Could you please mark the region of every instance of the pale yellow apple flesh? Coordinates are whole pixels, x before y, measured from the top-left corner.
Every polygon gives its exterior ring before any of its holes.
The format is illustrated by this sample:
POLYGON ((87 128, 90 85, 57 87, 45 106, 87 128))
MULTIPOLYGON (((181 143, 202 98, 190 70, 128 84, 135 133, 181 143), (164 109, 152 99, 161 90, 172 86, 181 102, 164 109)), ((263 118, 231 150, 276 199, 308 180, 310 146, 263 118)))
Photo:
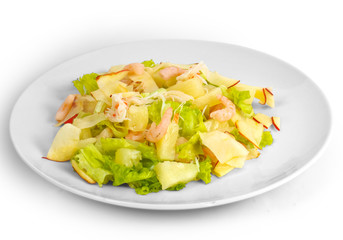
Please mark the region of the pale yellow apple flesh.
POLYGON ((279 131, 280 131, 280 117, 274 117, 273 115, 272 120, 273 124, 275 128, 279 131))
POLYGON ((254 120, 259 123, 263 125, 264 127, 264 128, 268 129, 272 124, 272 120, 271 117, 270 117, 266 115, 261 113, 256 113, 258 114, 254 115, 253 120, 254 120))
POLYGON ((223 85, 227 87, 231 87, 236 85, 241 81, 234 79, 225 77, 221 75, 217 72, 208 72, 207 77, 207 81, 214 85, 219 86, 223 85))
POLYGON ((264 129, 263 125, 251 119, 247 118, 248 119, 242 119, 237 121, 236 123, 236 127, 241 135, 243 136, 249 141, 256 147, 259 149, 260 149, 259 145, 261 141, 264 129))
POLYGON ((100 89, 98 89, 96 90, 92 92, 91 91, 91 95, 98 101, 101 101, 108 105, 109 106, 113 105, 112 104, 112 100, 109 96, 108 94, 108 96, 100 89))
POLYGON ((214 168, 212 172, 218 177, 221 177, 225 175, 234 169, 234 167, 224 163, 225 164, 218 162, 214 168))
POLYGON ((235 138, 227 134, 217 130, 216 131, 200 133, 200 137, 203 145, 210 149, 213 154, 215 155, 219 162, 224 163, 225 163, 237 157, 245 157, 247 156, 249 152, 248 151, 242 144, 235 140, 235 138))
POLYGON ((122 86, 125 84, 119 81, 123 79, 128 75, 129 70, 121 70, 123 71, 109 73, 107 74, 97 76, 96 80, 99 87, 105 94, 108 98, 112 94, 125 91, 125 87, 122 86))
POLYGON ((75 153, 78 149, 78 145, 80 138, 81 129, 78 128, 69 123, 62 126, 57 133, 50 148, 48 152, 47 157, 49 160, 58 161, 68 161, 75 153))
POLYGON ((274 108, 275 105, 274 98, 271 88, 264 88, 264 92, 266 100, 266 104, 271 107, 274 108))

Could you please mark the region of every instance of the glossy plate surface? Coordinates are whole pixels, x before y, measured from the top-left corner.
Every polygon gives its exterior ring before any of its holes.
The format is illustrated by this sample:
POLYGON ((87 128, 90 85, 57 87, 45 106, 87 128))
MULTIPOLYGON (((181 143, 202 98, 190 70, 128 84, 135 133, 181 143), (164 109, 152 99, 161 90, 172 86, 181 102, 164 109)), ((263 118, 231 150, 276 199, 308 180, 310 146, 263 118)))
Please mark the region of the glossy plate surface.
POLYGON ((45 179, 64 189, 88 198, 121 206, 146 209, 161 209, 165 210, 202 208, 226 204, 255 196, 279 186, 299 174, 318 158, 328 141, 331 127, 331 114, 326 98, 314 82, 297 69, 286 63, 273 57, 254 50, 234 45, 212 42, 185 40, 156 40, 119 44, 74 58, 52 69, 33 82, 23 93, 14 107, 10 122, 10 133, 15 147, 24 162, 45 179), (109 184, 101 188, 86 183, 74 172, 69 162, 60 163, 42 159, 46 154, 58 129, 53 127, 55 112, 68 94, 76 93, 71 82, 85 73, 106 71, 113 65, 139 62, 153 58, 156 62, 165 61, 177 63, 192 63, 202 61, 213 71, 217 71, 225 76, 241 80, 244 84, 273 88, 276 107, 273 109, 254 103, 255 112, 261 112, 271 116, 281 116, 281 131, 272 130, 274 144, 270 147, 266 147, 259 158, 247 161, 244 168, 235 170, 220 179, 213 176, 211 184, 206 185, 201 182, 191 182, 181 191, 164 191, 143 196, 136 194, 134 190, 127 187, 114 187, 109 184))

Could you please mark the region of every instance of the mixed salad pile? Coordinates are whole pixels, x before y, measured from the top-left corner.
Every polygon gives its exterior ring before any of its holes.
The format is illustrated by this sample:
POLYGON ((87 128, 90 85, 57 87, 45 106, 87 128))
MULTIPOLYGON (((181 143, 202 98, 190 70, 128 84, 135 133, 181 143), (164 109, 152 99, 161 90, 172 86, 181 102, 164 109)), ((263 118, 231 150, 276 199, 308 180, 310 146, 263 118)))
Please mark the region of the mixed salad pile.
POLYGON ((87 183, 96 183, 100 186, 111 183, 115 186, 126 184, 142 195, 163 190, 181 190, 188 182, 200 180, 207 184, 211 182, 212 173, 220 178, 235 168, 242 168, 247 160, 257 158, 260 154, 260 150, 273 142, 271 132, 267 130, 272 124, 276 130, 280 130, 280 118, 254 112, 252 105, 254 99, 258 99, 259 103, 274 107, 274 96, 271 88, 256 87, 243 84, 238 80, 225 77, 216 72, 210 71, 203 62, 192 64, 177 64, 165 62, 156 65, 153 59, 145 62, 112 66, 108 72, 100 74, 96 73, 86 74, 72 82, 80 94, 70 94, 56 113, 57 124, 60 128, 55 137, 46 158, 55 161, 70 161, 73 168, 87 183))

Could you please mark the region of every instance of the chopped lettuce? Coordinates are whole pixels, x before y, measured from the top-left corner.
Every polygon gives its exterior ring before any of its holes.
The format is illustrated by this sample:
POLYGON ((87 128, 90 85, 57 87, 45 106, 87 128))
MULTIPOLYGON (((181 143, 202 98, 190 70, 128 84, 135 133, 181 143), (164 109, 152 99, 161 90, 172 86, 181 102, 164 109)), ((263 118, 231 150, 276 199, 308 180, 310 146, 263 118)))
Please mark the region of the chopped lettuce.
POLYGON ((120 148, 134 148, 131 144, 127 142, 127 140, 119 138, 102 138, 101 140, 96 143, 96 147, 104 154, 114 156, 115 152, 120 148))
POLYGON ((156 65, 154 61, 152 59, 150 60, 146 60, 141 63, 146 67, 148 67, 152 68, 156 65))
POLYGON ((148 107, 149 119, 157 124, 161 121, 161 117, 164 110, 165 110, 169 107, 173 108, 174 112, 179 114, 179 118, 180 136, 184 137, 189 138, 195 134, 199 131, 203 132, 207 131, 204 122, 203 116, 201 111, 197 108, 193 106, 189 101, 184 104, 180 104, 179 102, 169 101, 164 102, 160 100, 156 101, 148 107))
POLYGON ((171 191, 178 191, 184 188, 186 185, 185 183, 180 183, 172 187, 167 188, 166 190, 171 191))
POLYGON ((96 77, 99 75, 95 73, 89 73, 91 74, 86 74, 81 77, 78 79, 73 81, 73 83, 75 87, 80 93, 82 95, 89 94, 93 91, 97 90, 99 88, 96 81, 96 77))
POLYGON ((118 149, 121 148, 126 148, 135 149, 141 152, 142 158, 144 160, 148 160, 152 161, 152 163, 145 161, 146 166, 147 165, 151 165, 158 162, 158 160, 155 147, 146 145, 146 144, 138 142, 131 140, 119 138, 103 138, 98 142, 96 143, 96 147, 104 154, 113 156, 118 149))
POLYGON ((189 138, 198 132, 198 131, 203 132, 207 131, 204 121, 202 113, 198 108, 194 108, 185 104, 181 109, 180 112, 180 119, 179 123, 180 129, 180 135, 184 137, 189 138))
POLYGON ((248 116, 252 116, 254 112, 253 109, 252 105, 250 104, 243 102, 251 97, 249 91, 240 91, 235 88, 236 87, 231 87, 228 89, 224 86, 220 86, 222 91, 223 96, 224 96, 231 100, 242 112, 248 116))
POLYGON ((208 156, 205 160, 199 162, 199 174, 198 172, 197 178, 203 181, 207 184, 211 182, 211 175, 212 165, 211 160, 208 156))
POLYGON ((78 164, 81 169, 85 171, 87 175, 88 175, 99 184, 100 188, 103 184, 109 183, 107 182, 112 179, 113 174, 104 167, 105 162, 108 161, 108 157, 102 155, 99 151, 94 145, 91 144, 86 147, 80 150, 73 158, 78 164))
POLYGON ((136 166, 131 167, 127 167, 123 165, 116 163, 112 160, 107 160, 106 163, 109 168, 113 174, 113 185, 116 186, 126 183, 128 183, 146 179, 150 178, 156 175, 154 171, 149 169, 150 168, 144 168, 140 163, 136 166))
POLYGON ((149 107, 148 105, 148 110, 149 118, 151 121, 156 123, 157 125, 161 120, 161 113, 162 105, 162 101, 154 101, 149 107))
POLYGON ((273 138, 270 131, 264 131, 262 137, 259 147, 262 148, 266 147, 267 145, 271 145, 273 142, 273 138))
MULTIPOLYGON (((145 159, 145 160, 149 159, 150 160, 154 163, 157 163, 158 161, 158 159, 155 147, 146 145, 146 144, 138 142, 131 140, 125 140, 126 142, 130 144, 137 150, 141 152, 143 160, 145 159)), ((146 164, 152 164, 147 162, 149 161, 145 161, 146 164)))
POLYGON ((144 195, 154 192, 158 192, 162 190, 162 187, 156 176, 153 176, 153 177, 142 180, 137 181, 129 183, 128 185, 132 188, 134 188, 137 194, 144 195))
POLYGON ((114 136, 118 138, 120 138, 126 136, 128 132, 127 128, 124 128, 126 127, 120 125, 120 123, 114 123, 108 120, 104 120, 100 122, 95 126, 91 128, 91 131, 93 136, 97 136, 103 130, 107 127, 109 127, 113 133, 114 136))
POLYGON ((177 149, 178 157, 179 159, 192 160, 196 159, 196 158, 199 154, 203 154, 202 148, 201 145, 199 133, 198 133, 194 135, 186 142, 178 146, 177 147, 176 151, 177 149))

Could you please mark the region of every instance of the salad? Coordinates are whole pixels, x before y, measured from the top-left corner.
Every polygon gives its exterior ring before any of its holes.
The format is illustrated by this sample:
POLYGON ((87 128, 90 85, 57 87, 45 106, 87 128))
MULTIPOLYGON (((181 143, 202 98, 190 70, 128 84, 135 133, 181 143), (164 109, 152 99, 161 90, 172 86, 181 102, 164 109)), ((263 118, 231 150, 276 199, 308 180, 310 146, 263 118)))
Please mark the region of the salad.
POLYGON ((111 184, 115 186, 126 185, 142 195, 163 190, 181 190, 189 181, 201 181, 205 184, 210 183, 213 176, 222 177, 236 168, 242 168, 247 160, 258 158, 262 149, 273 142, 270 127, 280 131, 280 118, 254 112, 253 105, 254 99, 265 106, 274 107, 274 96, 271 88, 245 85, 238 80, 225 77, 214 71, 210 71, 203 62, 191 64, 177 64, 166 62, 156 64, 152 59, 141 63, 112 66, 107 73, 94 73, 86 74, 72 82, 79 93, 68 95, 56 114, 58 131, 47 154, 46 159, 60 162, 69 161, 77 174, 91 185, 96 183, 101 187, 105 184, 111 184))

